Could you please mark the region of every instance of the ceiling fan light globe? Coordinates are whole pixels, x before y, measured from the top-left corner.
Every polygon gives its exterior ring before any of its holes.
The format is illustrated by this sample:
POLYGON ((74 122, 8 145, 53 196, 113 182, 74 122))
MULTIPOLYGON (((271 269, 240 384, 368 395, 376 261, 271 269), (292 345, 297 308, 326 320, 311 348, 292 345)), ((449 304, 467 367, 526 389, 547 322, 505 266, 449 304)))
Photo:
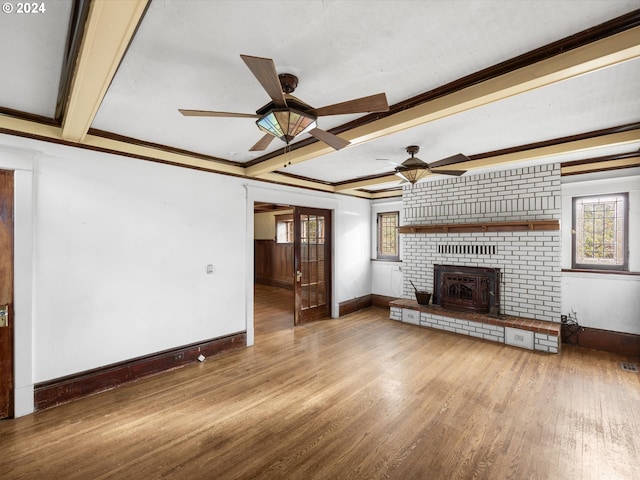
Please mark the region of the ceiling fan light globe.
POLYGON ((290 108, 277 108, 270 110, 257 120, 256 124, 263 132, 268 133, 288 143, 300 134, 305 133, 317 127, 317 118, 302 111, 290 108))
POLYGON ((403 165, 396 168, 396 175, 402 178, 412 184, 414 184, 426 176, 429 172, 428 168, 420 166, 412 166, 408 167, 403 164, 403 165))
POLYGON ((395 175, 399 177, 406 182, 410 182, 409 178, 406 177, 403 172, 396 171, 395 175))

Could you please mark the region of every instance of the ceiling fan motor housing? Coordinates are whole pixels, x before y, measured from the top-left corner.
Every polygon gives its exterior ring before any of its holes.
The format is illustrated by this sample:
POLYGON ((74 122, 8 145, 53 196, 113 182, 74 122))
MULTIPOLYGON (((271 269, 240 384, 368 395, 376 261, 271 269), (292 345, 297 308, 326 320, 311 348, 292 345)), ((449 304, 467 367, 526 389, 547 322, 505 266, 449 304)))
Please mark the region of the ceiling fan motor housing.
POLYGON ((406 151, 412 156, 413 156, 419 152, 419 146, 413 145, 411 146, 406 147, 406 151))
POLYGON ((429 170, 428 164, 422 160, 414 156, 416 154, 419 152, 419 146, 414 145, 406 147, 407 154, 408 153, 412 156, 405 160, 402 165, 405 169, 418 168, 422 169, 429 170))
POLYGON ((282 87, 282 91, 286 94, 290 94, 294 92, 298 85, 298 79, 294 74, 283 73, 278 75, 279 80, 282 87))

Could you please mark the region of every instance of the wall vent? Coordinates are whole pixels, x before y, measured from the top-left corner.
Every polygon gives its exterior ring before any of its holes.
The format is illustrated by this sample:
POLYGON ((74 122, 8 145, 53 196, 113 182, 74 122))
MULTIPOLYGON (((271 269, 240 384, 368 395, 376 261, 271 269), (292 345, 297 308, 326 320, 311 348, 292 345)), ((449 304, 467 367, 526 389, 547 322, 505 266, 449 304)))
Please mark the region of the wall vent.
POLYGON ((497 255, 497 245, 456 244, 439 244, 437 248, 438 254, 467 255, 497 255))
POLYGON ((510 327, 505 327, 505 344, 533 350, 534 336, 533 332, 514 328, 510 327))
POLYGON ((403 309, 402 312, 402 322, 418 325, 420 324, 420 311, 409 309, 403 309))
POLYGON ((638 373, 638 369, 637 364, 628 362, 621 362, 621 367, 623 370, 633 372, 638 373))

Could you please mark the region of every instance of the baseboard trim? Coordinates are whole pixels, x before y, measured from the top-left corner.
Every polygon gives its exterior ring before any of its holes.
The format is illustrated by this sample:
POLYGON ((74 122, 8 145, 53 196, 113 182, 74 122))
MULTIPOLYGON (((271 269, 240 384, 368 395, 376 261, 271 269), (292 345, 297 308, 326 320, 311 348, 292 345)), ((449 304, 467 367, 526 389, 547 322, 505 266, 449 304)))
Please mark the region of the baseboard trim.
POLYGON ((343 302, 339 303, 339 316, 341 316, 356 312, 356 311, 373 306, 383 308, 389 308, 389 302, 398 299, 395 297, 391 297, 373 294, 370 294, 343 302))
POLYGON ((391 301, 397 300, 397 297, 393 297, 381 295, 377 295, 375 294, 373 295, 372 296, 372 305, 377 307, 384 308, 388 308, 391 306, 389 305, 391 301))
POLYGON ((255 283, 289 290, 293 290, 293 283, 291 282, 284 281, 259 277, 255 277, 255 283))
POLYGON ((562 332, 563 342, 569 344, 592 349, 605 351, 620 354, 640 357, 640 335, 585 327, 580 327, 579 331, 569 331, 563 327, 562 332))
POLYGON ((343 302, 339 303, 339 316, 344 316, 362 309, 370 307, 372 304, 372 295, 367 295, 343 302))
POLYGON ((246 332, 239 333, 195 343, 140 357, 40 383, 34 385, 34 402, 35 410, 45 409, 100 392, 115 388, 120 385, 182 366, 198 361, 199 354, 208 357, 230 350, 246 347, 246 332))

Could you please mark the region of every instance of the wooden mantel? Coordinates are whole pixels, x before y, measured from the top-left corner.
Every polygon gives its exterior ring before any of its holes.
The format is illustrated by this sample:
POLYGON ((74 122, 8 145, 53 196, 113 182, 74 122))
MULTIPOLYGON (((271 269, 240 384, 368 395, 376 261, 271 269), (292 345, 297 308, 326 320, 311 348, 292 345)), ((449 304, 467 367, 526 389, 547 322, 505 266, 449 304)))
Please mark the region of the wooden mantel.
POLYGON ((427 234, 450 233, 500 232, 513 231, 532 231, 559 230, 559 220, 522 220, 520 221, 488 222, 445 224, 411 225, 400 226, 398 229, 399 233, 414 233, 427 234))

